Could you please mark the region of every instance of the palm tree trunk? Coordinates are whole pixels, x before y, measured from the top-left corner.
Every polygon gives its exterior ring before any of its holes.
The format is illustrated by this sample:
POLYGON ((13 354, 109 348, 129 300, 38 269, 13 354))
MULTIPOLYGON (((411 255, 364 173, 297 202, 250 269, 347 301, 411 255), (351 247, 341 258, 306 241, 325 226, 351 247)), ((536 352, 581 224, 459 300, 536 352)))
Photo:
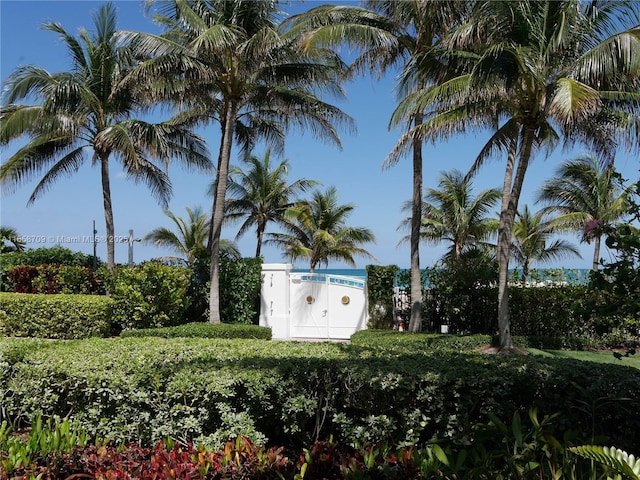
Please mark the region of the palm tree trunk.
POLYGON ((115 231, 109 177, 108 155, 104 155, 100 157, 101 169, 101 177, 106 231, 107 255, 107 267, 113 269, 115 265, 115 247, 114 249, 115 231))
POLYGON ((499 267, 498 282, 498 327, 500 339, 500 348, 512 348, 512 342, 509 325, 508 271, 509 265, 511 238, 511 230, 513 223, 509 224, 509 206, 511 199, 511 187, 513 180, 513 172, 515 164, 518 144, 516 136, 512 141, 508 155, 503 184, 503 188, 501 210, 499 222, 497 246, 497 258, 499 267))
POLYGON ((219 257, 221 233, 224 214, 224 209, 229 167, 237 110, 236 100, 229 100, 226 105, 222 126, 222 136, 218 162, 217 176, 215 184, 215 193, 213 203, 209 242, 209 246, 211 258, 210 275, 209 321, 216 324, 221 323, 220 308, 220 282, 219 269, 220 255, 219 257))
POLYGON ((597 235, 596 237, 595 235, 594 248, 594 253, 593 257, 592 270, 597 272, 600 258, 601 239, 601 235, 597 235))
MULTIPOLYGON (((423 177, 422 138, 416 136, 413 140, 413 194, 410 245, 411 311, 409 326, 409 331, 414 332, 419 332, 422 328, 422 287, 419 252, 420 230, 422 219, 422 189, 423 177)), ((416 115, 414 119, 414 125, 419 125, 422 121, 422 115, 416 115)))
POLYGON ((259 223, 257 227, 257 244, 255 257, 257 258, 260 257, 261 252, 261 248, 263 240, 264 230, 265 232, 265 226, 259 223))
POLYGON ((524 179, 531 155, 535 132, 533 128, 525 127, 522 137, 521 149, 515 176, 511 183, 517 150, 517 139, 512 140, 505 177, 499 229, 498 246, 499 277, 498 320, 500 343, 499 347, 500 351, 510 351, 513 347, 510 325, 510 318, 508 288, 508 272, 512 231, 524 179))

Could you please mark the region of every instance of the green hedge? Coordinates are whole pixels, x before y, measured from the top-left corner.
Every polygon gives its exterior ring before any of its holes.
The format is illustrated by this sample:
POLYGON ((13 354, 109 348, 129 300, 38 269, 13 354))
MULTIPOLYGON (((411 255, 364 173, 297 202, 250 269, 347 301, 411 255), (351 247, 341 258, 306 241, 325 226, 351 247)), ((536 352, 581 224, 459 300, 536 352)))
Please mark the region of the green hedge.
POLYGON ((187 324, 178 326, 153 329, 144 329, 123 331, 120 336, 123 337, 152 337, 173 338, 180 337, 211 338, 224 338, 229 339, 233 338, 256 339, 261 339, 270 340, 272 335, 271 329, 254 325, 230 324, 216 324, 197 322, 187 324))
POLYGON ((263 258, 255 258, 229 259, 225 258, 220 260, 220 312, 223 323, 258 324, 260 303, 261 275, 263 258))
POLYGON ((14 424, 26 421, 39 409, 46 416, 57 415, 80 421, 91 435, 120 441, 139 440, 147 444, 168 436, 184 440, 193 439, 214 445, 229 437, 248 435, 254 442, 299 447, 330 437, 349 444, 375 442, 423 444, 434 436, 464 441, 474 423, 486 421, 488 412, 508 420, 516 410, 524 416, 530 407, 537 407, 541 415, 557 414, 558 434, 571 430, 584 442, 606 434, 606 443, 631 451, 640 451, 640 369, 571 360, 533 356, 512 356, 460 353, 443 349, 434 354, 424 353, 419 345, 403 349, 347 344, 206 339, 113 338, 48 343, 42 348, 34 348, 30 339, 0 339, 0 396, 3 400, 2 414, 14 424))
POLYGON ((394 309, 394 290, 398 267, 395 265, 384 266, 366 265, 367 279, 368 311, 370 318, 368 328, 373 328, 390 329, 394 327, 396 320, 393 315, 394 309))
POLYGON ((37 337, 59 339, 76 339, 94 337, 107 336, 111 335, 111 310, 113 303, 111 299, 101 296, 79 295, 56 295, 8 293, 2 292, 0 296, 0 335, 18 337, 37 337))
POLYGON ((409 349, 425 352, 448 351, 468 352, 492 344, 492 337, 489 335, 475 335, 471 336, 454 334, 447 335, 428 333, 415 334, 407 332, 402 332, 383 330, 363 330, 352 335, 351 340, 351 344, 366 346, 388 349, 399 348, 404 350, 409 349))

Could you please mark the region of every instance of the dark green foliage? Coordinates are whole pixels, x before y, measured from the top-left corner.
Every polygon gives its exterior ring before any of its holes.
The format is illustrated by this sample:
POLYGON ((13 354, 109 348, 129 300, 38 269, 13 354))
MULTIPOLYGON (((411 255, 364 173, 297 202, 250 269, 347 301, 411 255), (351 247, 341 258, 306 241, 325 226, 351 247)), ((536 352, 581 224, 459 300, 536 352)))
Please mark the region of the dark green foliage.
POLYGON ((428 323, 426 330, 439 330, 440 325, 449 325, 449 332, 470 333, 488 333, 497 330, 497 295, 490 296, 495 290, 490 290, 490 286, 497 284, 498 265, 496 261, 485 253, 475 248, 462 253, 458 258, 453 257, 449 258, 444 262, 443 266, 427 270, 431 288, 425 292, 424 298, 425 310, 424 321, 428 323))
POLYGON ((586 296, 586 286, 568 286, 552 287, 531 287, 527 288, 511 287, 509 290, 512 313, 512 335, 554 337, 584 336, 597 334, 596 327, 590 319, 584 316, 583 302, 586 296))
POLYGON ((79 295, 54 295, 34 294, 0 293, 0 335, 16 337, 35 337, 59 339, 77 339, 93 337, 102 337, 111 335, 111 315, 112 299, 101 296, 79 295))
POLYGON ((237 323, 250 325, 258 323, 261 282, 262 258, 245 258, 236 260, 223 258, 220 263, 220 312, 223 323, 237 323))
POLYGON ((272 335, 270 328, 262 327, 255 325, 233 324, 213 324, 206 322, 195 322, 173 327, 169 327, 150 329, 128 330, 122 332, 120 337, 153 337, 172 338, 181 337, 185 338, 189 337, 200 338, 224 338, 228 339, 232 338, 259 339, 270 340, 272 335))
POLYGON ((393 328, 395 323, 394 312, 394 290, 398 267, 395 265, 384 266, 366 265, 367 279, 368 309, 370 318, 368 328, 389 329, 393 328))
POLYGON ((101 270, 101 274, 105 279, 114 302, 112 322, 116 328, 125 329, 153 328, 179 325, 187 322, 186 313, 189 306, 189 298, 187 294, 190 272, 186 267, 170 266, 164 265, 157 262, 149 262, 133 267, 118 266, 114 271, 101 270))
POLYGON ((93 267, 93 256, 79 252, 75 252, 59 245, 53 247, 32 249, 26 250, 20 253, 2 254, 2 258, 13 266, 20 265, 29 265, 56 264, 74 266, 89 267, 93 267))
POLYGON ((425 343, 411 341, 420 336, 396 333, 398 339, 410 339, 404 348, 389 348, 389 341, 378 346, 366 345, 249 340, 134 338, 95 339, 71 342, 51 342, 44 348, 32 348, 30 339, 0 339, 0 393, 3 397, 4 414, 14 425, 27 420, 38 409, 46 416, 70 414, 70 420, 78 420, 90 435, 117 441, 139 440, 148 445, 167 436, 182 439, 197 439, 211 445, 220 445, 225 439, 247 434, 254 442, 299 447, 331 435, 341 443, 362 445, 375 440, 392 445, 416 443, 422 445, 433 436, 461 443, 472 434, 473 424, 486 421, 488 413, 507 420, 536 406, 540 412, 557 412, 556 434, 560 436, 571 429, 582 442, 607 436, 607 442, 631 452, 640 448, 640 370, 619 365, 602 364, 536 356, 509 356, 466 353, 440 347, 435 353, 425 353, 425 343))
POLYGON ((188 294, 190 301, 186 315, 188 320, 194 322, 204 321, 208 320, 209 297, 210 275, 210 260, 208 251, 200 252, 195 256, 192 264, 190 268, 190 276, 188 290, 188 294))

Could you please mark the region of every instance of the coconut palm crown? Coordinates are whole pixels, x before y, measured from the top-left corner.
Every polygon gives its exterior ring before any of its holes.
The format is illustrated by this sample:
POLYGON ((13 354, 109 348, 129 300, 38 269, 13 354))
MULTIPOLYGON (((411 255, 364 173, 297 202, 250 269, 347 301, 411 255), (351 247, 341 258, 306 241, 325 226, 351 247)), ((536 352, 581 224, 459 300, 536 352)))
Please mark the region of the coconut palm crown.
POLYGON ((236 240, 252 228, 256 228, 257 243, 255 256, 260 257, 263 238, 267 227, 270 222, 286 226, 285 212, 297 199, 297 195, 320 183, 319 182, 302 178, 290 183, 286 182, 289 168, 289 162, 286 158, 274 166, 271 162, 271 152, 269 148, 262 158, 252 155, 244 158, 245 171, 240 167, 231 167, 228 189, 229 197, 227 203, 225 216, 227 220, 244 219, 237 234, 236 240))
POLYGON ((521 281, 526 283, 533 262, 545 263, 573 256, 582 258, 576 246, 563 239, 556 239, 551 242, 551 237, 555 232, 553 222, 547 220, 544 210, 533 213, 526 204, 523 209, 517 214, 513 229, 512 256, 516 263, 522 268, 521 281))
POLYGON ((554 177, 546 181, 538 191, 537 200, 547 205, 544 209, 545 213, 553 214, 557 217, 552 221, 557 229, 568 231, 580 232, 583 241, 594 242, 592 269, 597 271, 600 258, 600 251, 602 232, 612 226, 624 216, 628 206, 628 198, 634 186, 625 187, 620 176, 610 164, 591 155, 581 157, 565 162, 557 169, 554 177))
POLYGON ((355 208, 354 204, 339 205, 336 187, 330 187, 325 191, 315 191, 310 200, 297 202, 294 206, 288 209, 286 214, 287 224, 285 228, 288 233, 271 233, 265 243, 280 247, 291 260, 304 259, 309 260, 309 268, 312 273, 318 265, 328 265, 330 261, 335 260, 344 262, 352 266, 356 265, 355 256, 373 259, 374 257, 360 245, 375 241, 373 233, 369 229, 362 227, 351 227, 347 225, 347 218, 355 208))
MULTIPOLYGON (((437 244, 443 242, 449 243, 450 247, 445 255, 446 258, 459 258, 463 251, 470 248, 485 248, 490 247, 487 241, 497 226, 493 219, 489 217, 490 210, 495 206, 501 195, 500 189, 495 188, 483 190, 473 197, 473 184, 471 180, 464 178, 464 174, 458 170, 441 173, 438 188, 430 188, 426 190, 423 211, 421 234, 422 239, 431 244, 437 244)), ((406 202, 404 210, 410 210, 411 204, 406 202)), ((405 221, 403 226, 409 222, 405 221)))

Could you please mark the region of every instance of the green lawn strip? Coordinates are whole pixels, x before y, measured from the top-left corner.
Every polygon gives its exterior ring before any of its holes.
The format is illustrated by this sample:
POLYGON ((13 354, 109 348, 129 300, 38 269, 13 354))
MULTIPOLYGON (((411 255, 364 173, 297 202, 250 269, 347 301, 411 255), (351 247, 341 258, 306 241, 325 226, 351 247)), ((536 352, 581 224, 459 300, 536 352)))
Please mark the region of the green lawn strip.
POLYGON ((532 354, 546 357, 563 358, 568 358, 583 361, 588 361, 600 363, 608 363, 634 367, 640 369, 640 352, 633 355, 626 356, 624 351, 615 352, 622 356, 617 358, 612 351, 597 352, 591 351, 554 350, 544 350, 533 348, 526 348, 532 354))

